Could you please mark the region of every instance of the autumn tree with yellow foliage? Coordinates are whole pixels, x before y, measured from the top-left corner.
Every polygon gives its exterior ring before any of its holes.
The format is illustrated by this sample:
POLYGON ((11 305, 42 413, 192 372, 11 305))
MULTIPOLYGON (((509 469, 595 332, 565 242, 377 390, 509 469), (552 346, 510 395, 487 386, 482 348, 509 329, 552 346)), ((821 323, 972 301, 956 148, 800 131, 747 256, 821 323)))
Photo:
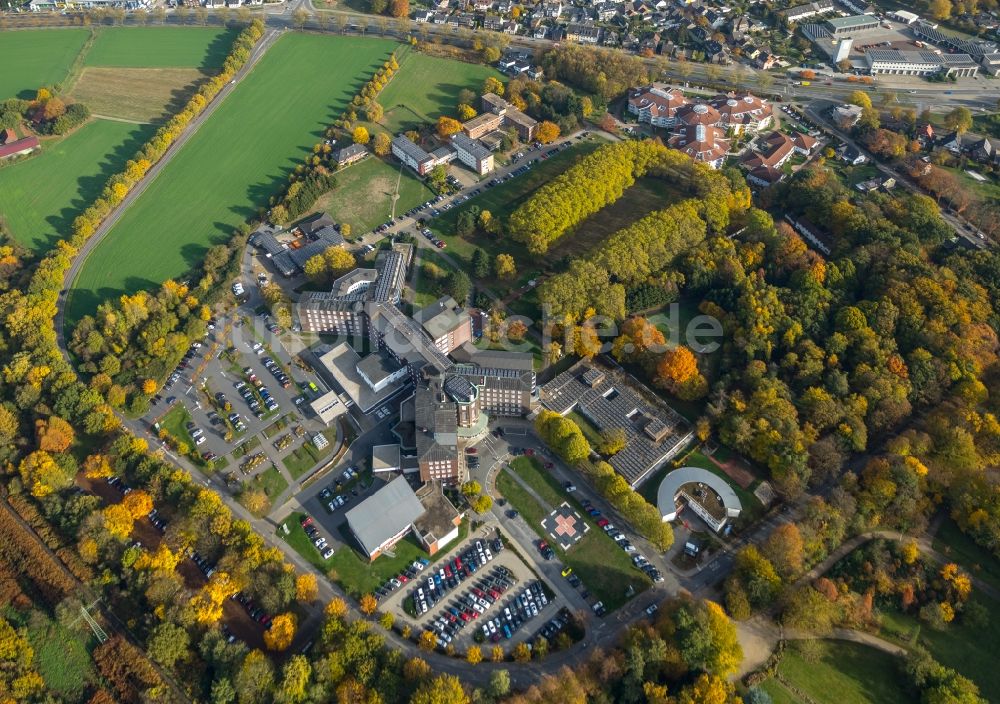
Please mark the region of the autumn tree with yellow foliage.
POLYGON ((270 650, 278 652, 286 650, 291 644, 294 638, 297 627, 297 618, 294 613, 288 612, 276 616, 272 619, 271 626, 268 630, 264 632, 264 642, 266 647, 270 650))

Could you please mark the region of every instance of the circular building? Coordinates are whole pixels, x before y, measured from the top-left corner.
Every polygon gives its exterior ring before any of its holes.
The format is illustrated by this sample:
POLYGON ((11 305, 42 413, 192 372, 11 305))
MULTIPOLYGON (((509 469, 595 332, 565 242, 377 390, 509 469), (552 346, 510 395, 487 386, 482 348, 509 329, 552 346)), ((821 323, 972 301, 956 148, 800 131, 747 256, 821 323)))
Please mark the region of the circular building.
POLYGON ((657 497, 657 505, 664 521, 673 521, 686 505, 712 528, 717 532, 723 528, 729 519, 738 517, 742 509, 741 503, 735 492, 726 480, 707 470, 696 467, 683 467, 668 473, 659 486, 657 497))

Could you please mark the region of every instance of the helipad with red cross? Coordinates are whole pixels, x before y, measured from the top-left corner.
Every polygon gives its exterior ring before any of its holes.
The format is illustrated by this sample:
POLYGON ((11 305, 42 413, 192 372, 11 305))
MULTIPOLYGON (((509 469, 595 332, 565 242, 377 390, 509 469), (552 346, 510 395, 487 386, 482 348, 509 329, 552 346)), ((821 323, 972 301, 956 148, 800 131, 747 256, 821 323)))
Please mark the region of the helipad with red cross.
POLYGON ((542 526, 554 542, 558 544, 563 550, 567 550, 579 541, 590 528, 577 511, 564 502, 541 521, 542 526))

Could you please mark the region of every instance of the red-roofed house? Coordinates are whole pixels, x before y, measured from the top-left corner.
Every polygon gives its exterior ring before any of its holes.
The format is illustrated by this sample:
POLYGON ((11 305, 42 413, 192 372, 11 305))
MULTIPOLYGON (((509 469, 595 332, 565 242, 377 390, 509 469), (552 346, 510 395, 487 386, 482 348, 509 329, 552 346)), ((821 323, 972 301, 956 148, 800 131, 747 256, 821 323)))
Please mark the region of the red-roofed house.
POLYGON ((717 127, 710 125, 679 125, 668 143, 670 147, 683 151, 697 161, 704 163, 714 169, 720 168, 730 147, 730 142, 725 137, 725 133, 717 127))
POLYGON ((672 127, 676 119, 677 111, 689 103, 682 92, 674 88, 668 88, 660 84, 652 84, 647 87, 634 89, 629 93, 628 106, 629 112, 637 116, 638 122, 650 124, 657 127, 672 127))
POLYGON ((0 147, 0 159, 3 159, 30 153, 36 150, 40 147, 40 143, 37 137, 32 136, 6 143, 0 147))
POLYGON ((750 94, 739 96, 731 94, 713 98, 710 103, 720 116, 719 126, 731 130, 738 135, 743 131, 757 132, 770 126, 773 115, 772 106, 766 101, 750 94))

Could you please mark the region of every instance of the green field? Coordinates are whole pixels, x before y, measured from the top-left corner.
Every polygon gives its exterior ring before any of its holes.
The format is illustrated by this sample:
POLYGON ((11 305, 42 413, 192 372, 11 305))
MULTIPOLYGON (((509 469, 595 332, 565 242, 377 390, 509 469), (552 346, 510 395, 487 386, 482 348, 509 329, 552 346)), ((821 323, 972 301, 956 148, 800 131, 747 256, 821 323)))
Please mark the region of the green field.
POLYGON ((973 576, 1000 590, 1000 559, 984 548, 975 543, 970 537, 963 532, 953 520, 946 518, 941 524, 934 536, 933 548, 958 563, 973 576))
POLYGON ((317 211, 329 212, 334 219, 350 224, 354 235, 363 235, 390 218, 394 196, 398 190, 399 195, 395 210, 398 215, 432 198, 434 194, 411 170, 396 163, 391 163, 371 155, 362 161, 336 173, 336 187, 318 200, 315 207, 317 211))
MULTIPOLYGON (((556 545, 552 546, 564 564, 572 568, 596 599, 601 600, 610 611, 626 603, 625 590, 631 585, 638 593, 652 585, 645 575, 633 567, 630 557, 609 537, 588 519, 584 519, 591 525, 587 535, 565 553, 556 545)), ((511 464, 519 477, 553 508, 566 501, 584 516, 583 511, 576 499, 566 493, 560 484, 534 458, 520 457, 511 464)), ((551 544, 551 539, 541 526, 541 521, 547 514, 547 510, 519 483, 510 476, 507 470, 497 475, 497 485, 503 495, 522 515, 525 520, 539 536, 551 544)))
POLYGON ((209 246, 229 240, 234 227, 265 205, 296 165, 369 76, 397 45, 393 42, 349 37, 290 34, 281 38, 160 174, 87 259, 75 283, 67 313, 71 321, 95 310, 100 302, 121 294, 156 287, 165 279, 181 276, 199 264, 209 246))
POLYGON ((41 86, 59 83, 65 80, 70 69, 90 34, 88 29, 51 29, 39 30, 4 31, 0 32, 0 83, 0 100, 14 97, 33 98, 36 90, 41 86))
POLYGON ((5 219, 14 239, 35 253, 45 252, 59 239, 65 237, 75 216, 99 195, 109 177, 119 171, 151 134, 154 128, 106 120, 94 120, 62 139, 46 140, 40 154, 0 169, 0 193, 5 194, 0 203, 0 213, 5 219))
MULTIPOLYGON (((837 641, 820 641, 820 657, 818 662, 812 663, 803 658, 795 642, 790 643, 778 668, 781 677, 817 704, 878 704, 915 701, 903 686, 898 674, 898 663, 894 656, 859 644, 837 641)), ((765 682, 764 689, 771 693, 775 702, 806 702, 781 682, 772 679, 765 682)))
POLYGON ((136 68, 217 68, 221 66, 230 49, 238 30, 202 27, 110 27, 102 29, 84 61, 85 66, 136 68))
POLYGON ((997 654, 1000 650, 1000 630, 997 626, 1000 604, 974 591, 972 599, 979 602, 988 609, 990 622, 986 626, 975 628, 961 621, 961 616, 941 631, 934 630, 911 616, 888 610, 883 611, 882 637, 895 641, 908 648, 917 643, 928 649, 932 656, 942 664, 954 669, 977 684, 984 699, 993 702, 1000 701, 1000 672, 996 666, 997 654))
MULTIPOLYGON (((414 51, 406 54, 400 62, 400 70, 380 94, 378 100, 385 110, 381 126, 392 134, 414 129, 426 124, 435 123, 440 115, 455 117, 459 92, 466 88, 479 95, 485 78, 492 76, 500 78, 501 74, 491 67, 429 56, 414 51)), ((477 111, 480 105, 472 105, 477 111)))

